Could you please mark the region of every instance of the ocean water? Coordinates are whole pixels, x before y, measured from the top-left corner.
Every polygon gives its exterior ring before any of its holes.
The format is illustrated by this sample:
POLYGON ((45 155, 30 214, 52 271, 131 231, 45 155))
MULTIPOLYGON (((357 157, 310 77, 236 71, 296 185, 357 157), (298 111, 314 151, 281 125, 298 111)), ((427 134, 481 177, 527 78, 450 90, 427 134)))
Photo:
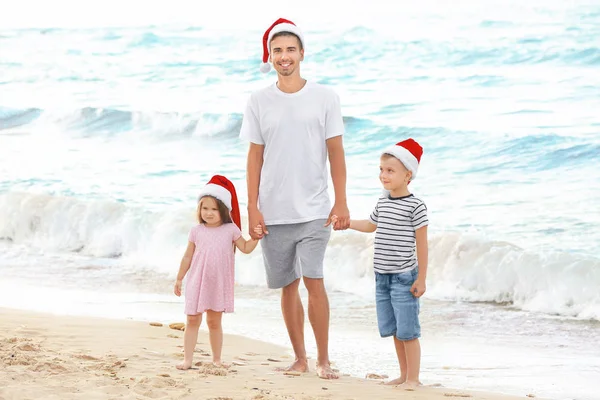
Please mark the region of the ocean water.
MULTIPOLYGON (((408 136, 417 139, 425 149, 420 172, 410 189, 426 201, 430 215, 430 260, 428 290, 422 305, 423 383, 559 399, 600 399, 600 179, 600 3, 591 1, 555 2, 438 2, 400 3, 393 9, 382 0, 321 6, 316 14, 313 2, 285 8, 273 2, 271 15, 239 2, 236 9, 255 18, 232 17, 223 4, 213 13, 202 12, 190 1, 175 1, 151 10, 131 1, 123 14, 100 10, 93 20, 76 2, 61 1, 75 11, 70 18, 42 3, 36 16, 26 12, 31 1, 18 5, 15 18, 0 17, 0 307, 149 320, 182 320, 182 301, 170 292, 194 217, 195 199, 200 188, 217 172, 234 180, 245 209, 245 144, 237 137, 249 92, 272 83, 276 75, 259 73, 262 30, 281 15, 297 22, 304 30, 307 43, 304 77, 333 87, 341 97, 346 131, 349 206, 354 219, 368 216, 381 190, 378 180, 378 151, 408 136)), ((378 337, 375 320, 371 236, 347 231, 333 233, 325 261, 326 281, 332 302, 331 357, 342 371, 361 377, 369 371, 397 375, 392 343, 378 337)), ((225 318, 225 330, 288 346, 277 293, 266 289, 260 247, 250 255, 237 254, 236 313, 225 318)), ((315 357, 314 341, 307 334, 309 350, 315 357)))

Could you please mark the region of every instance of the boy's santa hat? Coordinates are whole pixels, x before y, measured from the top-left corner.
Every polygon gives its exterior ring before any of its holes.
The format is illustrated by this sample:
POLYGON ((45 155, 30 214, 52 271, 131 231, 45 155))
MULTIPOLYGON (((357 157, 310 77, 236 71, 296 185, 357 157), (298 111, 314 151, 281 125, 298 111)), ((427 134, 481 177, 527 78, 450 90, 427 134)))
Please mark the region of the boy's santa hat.
POLYGON ((241 220, 238 200, 235 188, 232 182, 225 177, 220 175, 214 175, 202 190, 199 195, 199 201, 202 197, 209 196, 214 197, 224 203, 229 210, 233 221, 241 230, 241 220))
POLYGON ((405 167, 412 172, 411 181, 416 178, 421 157, 423 153, 423 149, 416 141, 411 138, 409 138, 385 149, 381 154, 388 154, 393 156, 402 162, 405 167))
POLYGON ((272 24, 265 32, 263 36, 263 53, 262 64, 260 68, 260 72, 266 73, 270 71, 271 67, 269 60, 270 47, 270 43, 274 35, 278 33, 284 32, 288 32, 292 33, 297 36, 301 42, 303 49, 305 46, 304 39, 302 33, 298 27, 291 21, 286 19, 280 18, 272 24))

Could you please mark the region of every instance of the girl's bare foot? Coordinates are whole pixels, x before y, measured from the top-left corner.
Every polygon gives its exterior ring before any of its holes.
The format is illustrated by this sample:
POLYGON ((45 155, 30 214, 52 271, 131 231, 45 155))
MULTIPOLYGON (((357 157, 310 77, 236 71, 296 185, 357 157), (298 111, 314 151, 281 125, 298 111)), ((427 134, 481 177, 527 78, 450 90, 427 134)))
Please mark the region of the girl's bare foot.
POLYGON ((317 365, 316 368, 317 375, 322 379, 337 379, 339 378, 339 374, 334 370, 333 370, 329 364, 325 364, 323 365, 317 365))
POLYGON ((405 383, 406 379, 407 378, 401 377, 385 382, 383 382, 384 385, 388 385, 395 386, 400 385, 405 383))
POLYGON ((176 368, 180 370, 187 370, 191 368, 192 366, 192 361, 186 362, 188 361, 184 361, 183 363, 176 365, 176 368))
POLYGON ((413 391, 417 389, 418 387, 422 385, 422 383, 418 381, 417 382, 411 381, 406 381, 398 386, 398 388, 409 391, 413 391))
POLYGON ((279 367, 275 369, 276 371, 283 372, 292 371, 304 373, 309 371, 308 364, 307 360, 296 360, 294 363, 287 367, 279 367))

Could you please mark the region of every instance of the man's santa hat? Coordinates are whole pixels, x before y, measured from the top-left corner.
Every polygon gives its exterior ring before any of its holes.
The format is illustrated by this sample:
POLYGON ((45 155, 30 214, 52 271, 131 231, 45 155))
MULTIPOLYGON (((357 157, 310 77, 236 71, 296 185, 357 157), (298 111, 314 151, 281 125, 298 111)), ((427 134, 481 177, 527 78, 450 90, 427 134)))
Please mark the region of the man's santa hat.
POLYGON ((225 177, 220 175, 214 175, 202 190, 199 195, 199 201, 202 197, 211 196, 223 202, 230 212, 231 217, 234 223, 241 229, 241 220, 238 200, 235 188, 232 182, 225 177))
POLYGON ((411 181, 416 178, 421 157, 423 153, 423 149, 416 141, 411 138, 409 138, 385 149, 381 154, 388 154, 393 156, 402 162, 402 163, 412 174, 411 181))
POLYGON ((274 35, 278 33, 285 32, 292 33, 298 37, 304 49, 305 45, 304 40, 301 30, 291 21, 286 19, 280 18, 272 24, 265 32, 263 36, 263 53, 262 64, 260 68, 260 72, 266 73, 270 71, 271 67, 269 61, 270 43, 274 35))

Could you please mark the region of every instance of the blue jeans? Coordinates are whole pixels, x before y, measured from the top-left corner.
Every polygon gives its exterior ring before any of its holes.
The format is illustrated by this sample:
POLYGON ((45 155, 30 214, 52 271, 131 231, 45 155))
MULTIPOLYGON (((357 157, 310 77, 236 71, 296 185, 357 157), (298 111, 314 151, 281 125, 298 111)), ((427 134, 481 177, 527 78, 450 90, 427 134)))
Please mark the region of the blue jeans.
POLYGON ((417 278, 418 271, 416 267, 414 269, 406 272, 387 274, 382 274, 375 271, 376 289, 376 305, 378 326, 381 337, 385 337, 394 336, 398 339, 404 341, 412 340, 420 337, 420 325, 418 316, 420 308, 419 303, 419 299, 410 292, 411 287, 417 278))

